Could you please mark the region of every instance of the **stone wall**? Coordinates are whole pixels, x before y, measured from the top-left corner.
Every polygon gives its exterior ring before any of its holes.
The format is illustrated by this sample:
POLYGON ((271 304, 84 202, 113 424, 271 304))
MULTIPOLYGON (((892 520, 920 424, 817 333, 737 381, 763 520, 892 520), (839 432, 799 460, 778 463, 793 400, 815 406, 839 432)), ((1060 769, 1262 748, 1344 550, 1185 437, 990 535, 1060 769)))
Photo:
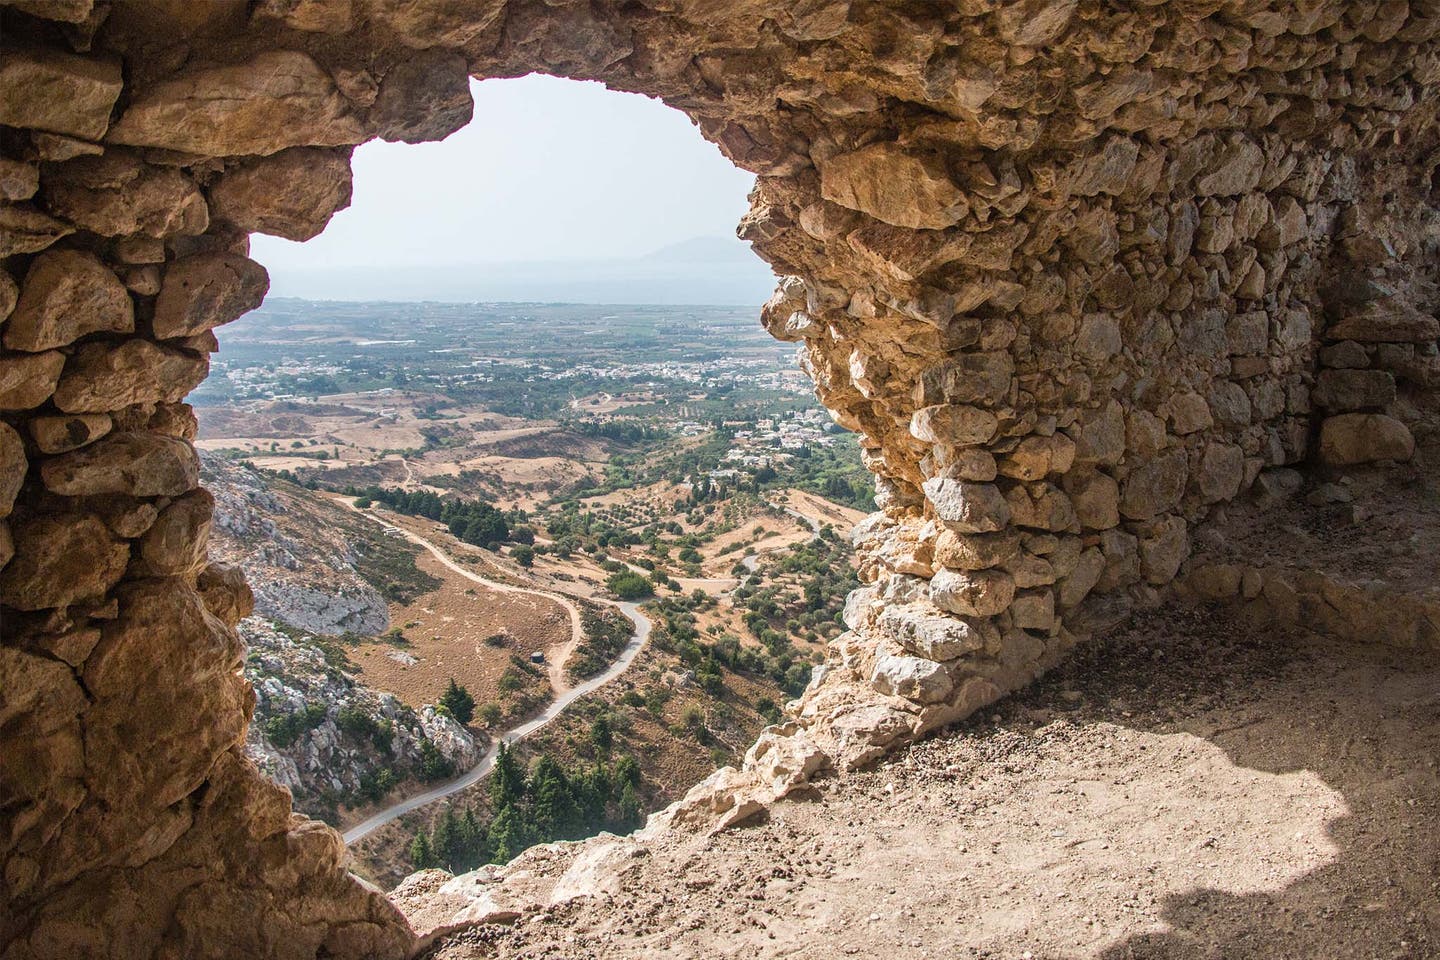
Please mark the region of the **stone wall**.
MULTIPOLYGON (((204 377, 218 327, 259 303, 267 277, 246 255, 251 230, 306 240, 349 200, 348 148, 373 137, 410 142, 442 138, 471 118, 467 78, 544 71, 662 97, 758 181, 741 232, 784 278, 761 319, 777 337, 799 343, 825 404, 861 436, 884 508, 856 531, 866 586, 849 599, 847 632, 784 730, 772 731, 722 786, 768 778, 771 791, 962 715, 1032 677, 1084 635, 1091 609, 1151 599, 1183 568, 1193 526, 1273 467, 1316 459, 1340 467, 1412 456, 1412 425, 1435 384, 1435 115, 1440 7, 1438 0, 959 0, 953 3, 826 0, 114 0, 0 0, 0 693, 0 957, 387 957, 405 953, 411 933, 389 904, 345 874, 337 835, 290 814, 287 794, 261 778, 238 752, 254 697, 239 677, 234 623, 250 606, 243 582, 204 559, 211 500, 199 486, 186 393, 204 377)), ((713 784, 702 812, 734 819, 745 805, 713 784)))

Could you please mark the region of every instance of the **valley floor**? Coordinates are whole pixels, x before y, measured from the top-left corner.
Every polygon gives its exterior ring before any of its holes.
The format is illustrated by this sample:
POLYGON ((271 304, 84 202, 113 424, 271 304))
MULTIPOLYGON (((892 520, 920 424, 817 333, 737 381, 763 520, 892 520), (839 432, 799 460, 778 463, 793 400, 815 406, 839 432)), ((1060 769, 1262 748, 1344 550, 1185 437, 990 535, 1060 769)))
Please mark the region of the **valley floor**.
POLYGON ((488 926, 455 935, 436 948, 435 957, 694 958, 726 957, 1047 958, 1242 960, 1246 958, 1426 958, 1440 950, 1440 670, 1423 656, 1250 628, 1215 610, 1146 615, 1081 651, 1046 680, 968 723, 901 753, 878 768, 830 781, 810 799, 776 805, 765 823, 708 838, 673 834, 646 846, 613 898, 585 899, 523 918, 513 927, 488 926))

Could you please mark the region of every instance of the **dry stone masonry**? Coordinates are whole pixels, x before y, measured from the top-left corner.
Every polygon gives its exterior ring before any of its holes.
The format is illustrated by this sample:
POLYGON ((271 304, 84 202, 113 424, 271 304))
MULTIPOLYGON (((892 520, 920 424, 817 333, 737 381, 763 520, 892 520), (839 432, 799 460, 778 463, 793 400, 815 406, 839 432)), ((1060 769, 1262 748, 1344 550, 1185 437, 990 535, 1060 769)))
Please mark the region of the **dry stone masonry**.
POLYGON ((1436 186, 1440 0, 868 0, 146 0, 0 0, 0 811, 0 957, 403 957, 414 941, 397 910, 345 872, 338 835, 290 813, 288 794, 259 775, 240 751, 255 695, 240 678, 236 623, 252 605, 242 577, 205 559, 212 501, 199 485, 188 392, 205 377, 216 329, 260 303, 268 277, 247 255, 250 231, 307 240, 350 200, 349 149, 371 138, 439 140, 471 119, 468 79, 543 71, 664 98, 758 181, 741 233, 783 278, 761 318, 773 335, 796 344, 836 420, 860 433, 882 508, 855 532, 865 586, 848 599, 846 633, 785 726, 767 732, 740 771, 724 770, 654 824, 736 821, 826 766, 848 766, 973 710, 1032 678, 1084 637, 1098 609, 1155 600, 1184 567, 1197 523, 1276 469, 1305 463, 1347 468, 1412 458, 1419 412, 1437 384, 1436 186))

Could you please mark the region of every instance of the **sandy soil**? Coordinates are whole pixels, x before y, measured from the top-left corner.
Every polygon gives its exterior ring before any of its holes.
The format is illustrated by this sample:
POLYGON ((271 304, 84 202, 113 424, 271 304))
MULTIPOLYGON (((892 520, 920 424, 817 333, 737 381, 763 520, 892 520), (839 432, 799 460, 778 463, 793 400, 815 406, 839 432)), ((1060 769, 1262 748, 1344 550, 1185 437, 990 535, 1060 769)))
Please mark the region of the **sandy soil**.
POLYGON ((1440 668, 1379 648, 1344 647, 1318 638, 1255 633, 1214 610, 1147 615, 1082 651, 1042 683, 942 737, 919 744, 876 769, 830 782, 809 801, 780 804, 763 824, 710 838, 668 837, 640 859, 614 900, 584 900, 509 928, 490 927, 455 936, 435 956, 596 958, 721 957, 1049 958, 1243 960, 1247 958, 1427 958, 1440 953, 1440 782, 1440 668))
POLYGON ((445 581, 438 590, 420 597, 408 605, 392 605, 392 623, 402 628, 408 644, 397 647, 382 640, 356 648, 351 654, 367 684, 392 692, 415 709, 437 700, 452 676, 482 703, 498 698, 497 682, 515 652, 523 657, 538 649, 560 655, 571 640, 571 617, 559 603, 535 596, 487 590, 451 572, 430 555, 422 552, 415 562, 421 570, 445 581), (482 641, 499 632, 509 636, 503 647, 491 647, 482 641))

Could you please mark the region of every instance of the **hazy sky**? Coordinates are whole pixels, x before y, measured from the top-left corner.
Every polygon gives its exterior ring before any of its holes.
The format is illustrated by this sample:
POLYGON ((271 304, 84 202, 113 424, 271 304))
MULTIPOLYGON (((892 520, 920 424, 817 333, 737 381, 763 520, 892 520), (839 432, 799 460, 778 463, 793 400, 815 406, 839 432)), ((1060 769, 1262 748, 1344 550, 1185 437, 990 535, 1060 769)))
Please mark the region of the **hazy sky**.
POLYGON ((324 233, 303 245, 257 234, 252 240, 252 256, 271 270, 275 295, 286 295, 292 277, 337 268, 407 266, 527 260, 586 259, 638 256, 693 236, 732 237, 754 177, 733 167, 681 113, 645 97, 608 91, 601 85, 533 76, 472 83, 476 104, 474 121, 442 142, 413 145, 373 142, 357 148, 354 159, 354 197, 350 208, 336 215, 324 233))

